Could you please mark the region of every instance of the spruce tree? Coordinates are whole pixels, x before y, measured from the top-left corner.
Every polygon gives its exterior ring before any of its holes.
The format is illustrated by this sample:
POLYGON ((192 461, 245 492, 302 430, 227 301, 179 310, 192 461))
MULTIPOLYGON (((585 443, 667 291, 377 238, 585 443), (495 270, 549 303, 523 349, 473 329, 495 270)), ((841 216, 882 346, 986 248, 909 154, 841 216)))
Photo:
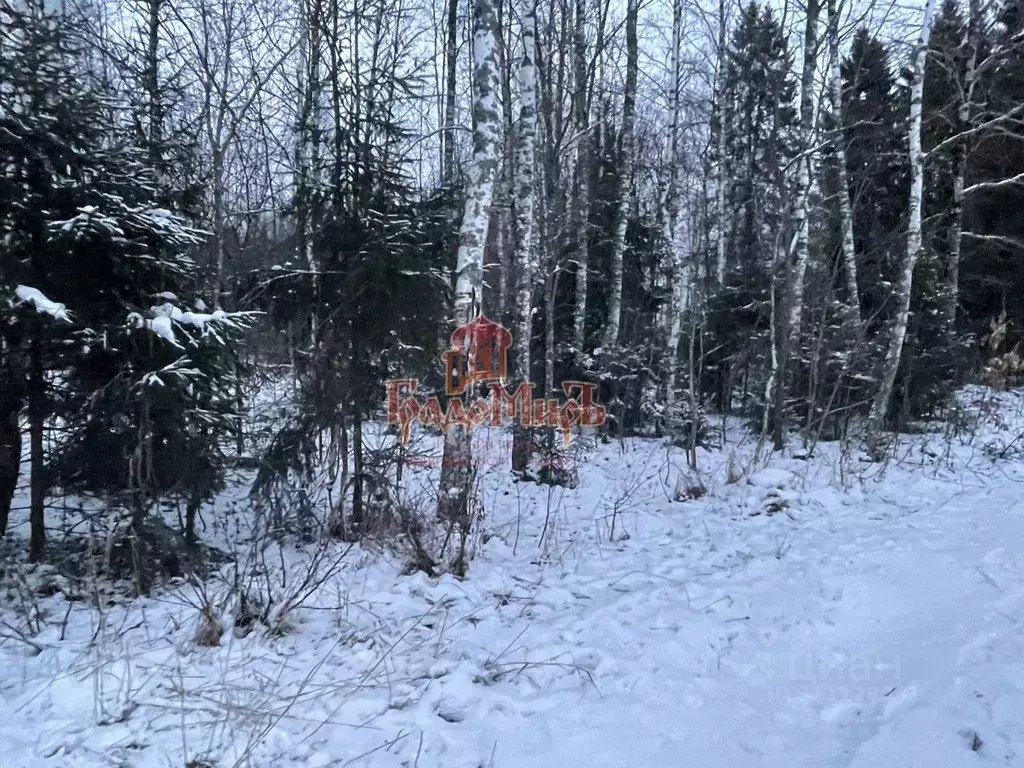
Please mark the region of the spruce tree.
POLYGON ((735 393, 743 397, 763 389, 748 378, 751 363, 769 360, 769 299, 770 271, 780 242, 788 242, 788 204, 791 179, 785 170, 796 153, 795 130, 797 119, 795 100, 797 85, 785 31, 770 8, 751 3, 743 9, 730 42, 722 85, 722 104, 711 127, 714 133, 724 132, 723 182, 727 185, 724 211, 720 214, 719 236, 725 238, 728 258, 725 288, 709 302, 709 331, 713 337, 708 347, 724 350, 708 361, 708 369, 722 409, 728 411, 735 393))
POLYGON ((0 183, 0 234, 7 251, 2 277, 8 291, 15 284, 16 322, 4 324, 4 367, 27 370, 25 393, 30 431, 32 558, 42 557, 45 538, 44 495, 55 482, 67 491, 87 492, 107 499, 112 507, 130 510, 136 585, 141 592, 149 588, 146 547, 150 514, 161 497, 186 496, 193 502, 208 499, 217 488, 224 467, 216 460, 217 444, 231 409, 231 368, 224 359, 247 319, 221 312, 210 315, 192 311, 182 299, 195 281, 195 266, 186 253, 206 238, 157 201, 156 169, 147 163, 147 150, 135 144, 114 96, 82 71, 76 47, 79 28, 69 15, 3 8, 3 22, 13 33, 0 65, 0 131, 8 156, 0 183), (68 431, 44 478, 43 431, 53 415, 61 415, 68 431))
POLYGON ((855 34, 848 57, 842 62, 844 132, 847 145, 847 173, 853 212, 853 225, 860 294, 863 312, 871 336, 883 326, 889 310, 887 303, 896 279, 899 262, 902 232, 905 226, 906 204, 909 180, 906 160, 904 120, 897 97, 896 81, 885 45, 862 26, 855 34))

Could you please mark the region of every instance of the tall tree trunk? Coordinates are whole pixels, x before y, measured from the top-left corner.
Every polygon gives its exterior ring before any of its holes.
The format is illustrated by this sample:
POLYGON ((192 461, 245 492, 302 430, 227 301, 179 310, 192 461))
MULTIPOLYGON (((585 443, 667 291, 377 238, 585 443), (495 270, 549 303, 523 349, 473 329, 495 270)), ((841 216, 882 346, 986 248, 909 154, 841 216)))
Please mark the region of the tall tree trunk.
MULTIPOLYGON (((961 250, 964 193, 969 139, 962 135, 953 148, 953 192, 949 215, 948 250, 944 284, 944 294, 941 308, 943 331, 948 349, 952 349, 956 339, 956 328, 959 297, 959 277, 961 250)), ((973 96, 977 78, 978 42, 982 20, 979 0, 969 0, 969 14, 962 46, 966 51, 966 67, 958 105, 956 131, 962 134, 970 129, 973 96)))
POLYGON ((213 211, 211 211, 213 236, 211 244, 214 272, 211 298, 215 308, 220 308, 222 304, 223 283, 225 260, 226 235, 225 210, 225 163, 224 150, 220 147, 215 147, 212 154, 213 211))
POLYGON ((591 198, 590 182, 591 170, 591 132, 589 122, 589 112, 586 31, 586 0, 575 0, 574 13, 574 113, 576 132, 576 165, 577 177, 575 209, 576 233, 576 278, 573 320, 573 356, 578 360, 584 352, 588 293, 589 253, 589 237, 591 198))
POLYGON ((320 26, 322 22, 320 0, 306 0, 302 10, 302 42, 300 46, 299 85, 298 91, 299 107, 296 129, 295 156, 296 189, 295 193, 296 243, 298 262, 309 270, 313 298, 310 307, 309 323, 311 339, 315 345, 318 321, 317 310, 320 304, 319 291, 320 286, 319 265, 314 248, 314 208, 316 197, 316 180, 320 165, 319 140, 320 135, 319 114, 321 79, 320 73, 321 45, 320 26))
POLYGON ((614 347, 618 342, 621 321, 623 276, 623 260, 626 243, 626 236, 633 192, 632 180, 634 159, 634 123, 638 70, 638 55, 637 32, 638 0, 627 0, 626 17, 626 48, 627 52, 621 147, 621 161, 618 173, 619 189, 619 206, 616 232, 612 247, 610 285, 608 301, 608 317, 603 340, 604 347, 614 347))
POLYGON ((842 81, 840 67, 839 36, 840 14, 837 8, 837 0, 827 0, 828 24, 828 51, 830 66, 828 78, 834 134, 832 145, 832 152, 838 176, 838 199, 841 236, 841 248, 848 305, 860 333, 862 328, 853 227, 852 203, 850 198, 843 115, 842 81))
POLYGON ((906 252, 897 293, 897 306, 883 367, 882 378, 869 413, 868 424, 868 439, 874 455, 880 456, 882 447, 881 432, 887 417, 907 331, 914 270, 921 251, 924 171, 924 155, 922 149, 922 121, 925 66, 935 0, 926 0, 923 23, 914 54, 911 91, 909 142, 909 159, 911 174, 911 185, 909 197, 909 219, 906 252))
POLYGON ((13 397, 9 398, 5 395, 0 400, 2 407, 0 411, 0 536, 5 535, 8 524, 10 511, 19 476, 22 443, 18 417, 20 404, 13 397))
POLYGON ((800 102, 799 148, 796 183, 794 190, 794 237, 789 249, 780 248, 773 281, 774 342, 776 347, 772 357, 773 369, 769 384, 771 391, 766 403, 771 403, 773 442, 776 450, 781 450, 785 443, 785 404, 788 385, 788 364, 793 354, 799 351, 805 276, 809 258, 809 218, 808 214, 811 177, 814 112, 813 88, 817 50, 817 26, 820 14, 819 0, 807 0, 800 102))
POLYGON ((46 540, 45 525, 44 447, 44 425, 46 412, 45 397, 45 384, 41 345, 39 338, 34 336, 30 342, 30 350, 28 388, 28 410, 30 453, 30 562, 39 562, 43 558, 46 540))
POLYGON ((445 56, 445 89, 444 120, 442 138, 443 143, 442 186, 446 189, 450 189, 454 186, 455 166, 455 124, 457 73, 458 11, 459 0, 448 0, 447 11, 446 45, 445 56))
MULTIPOLYGON (((519 81, 521 104, 519 121, 517 178, 515 188, 517 249, 516 324, 513 336, 514 354, 513 384, 531 383, 531 353, 534 275, 539 265, 535 237, 535 186, 536 149, 538 128, 537 118, 536 37, 537 0, 523 0, 521 15, 522 36, 524 52, 519 71, 519 81)), ((532 452, 532 431, 518 423, 514 429, 512 456, 512 469, 516 472, 526 472, 532 452)))
POLYGON ((496 41, 501 78, 501 100, 503 116, 503 160, 492 203, 495 229, 495 247, 491 265, 491 271, 497 270, 497 281, 487 280, 488 294, 492 294, 489 304, 495 308, 496 314, 502 323, 506 322, 514 284, 511 272, 516 247, 511 202, 515 194, 516 178, 517 148, 512 103, 512 63, 515 57, 511 41, 511 0, 509 4, 509 14, 505 13, 505 0, 497 0, 499 9, 496 41), (509 30, 506 36, 506 24, 509 30))
POLYGON ((161 24, 160 13, 164 0, 149 0, 147 7, 147 42, 144 65, 145 69, 145 86, 147 93, 149 126, 147 140, 149 145, 148 150, 150 164, 158 172, 158 178, 163 176, 164 164, 161 152, 163 141, 163 103, 159 86, 159 77, 160 55, 159 48, 161 24))
POLYGON ((724 93, 727 51, 726 29, 727 17, 725 0, 719 0, 718 23, 718 37, 716 89, 716 106, 718 125, 716 140, 716 161, 714 165, 716 201, 715 211, 717 232, 716 244, 715 281, 720 286, 724 285, 727 266, 726 239, 725 235, 726 195, 727 178, 725 173, 726 153, 726 113, 724 99, 724 93))
POLYGON ((679 149, 681 80, 682 76, 683 12, 681 0, 673 2, 673 30, 672 34, 669 97, 670 126, 668 158, 668 177, 661 207, 663 235, 667 251, 665 255, 667 284, 671 292, 667 306, 664 340, 666 348, 664 356, 664 393, 666 405, 671 406, 675 400, 676 371, 677 367, 682 315, 689 301, 692 276, 685 270, 680 221, 679 149))
MULTIPOLYGON (((460 230, 455 293, 452 319, 455 326, 469 323, 480 310, 483 287, 483 264, 494 185, 501 159, 501 116, 498 94, 500 83, 495 47, 496 29, 496 15, 493 0, 473 0, 474 61, 474 112, 475 116, 473 161, 468 177, 466 202, 460 230)), ((468 496, 472 470, 472 446, 469 432, 460 426, 452 426, 445 434, 441 476, 438 497, 438 517, 459 524, 464 532, 468 527, 468 496)))
POLYGON ((817 46, 817 27, 820 15, 820 0, 807 0, 802 73, 801 81, 799 143, 802 156, 799 160, 795 196, 796 207, 794 218, 795 238, 788 324, 789 341, 786 352, 790 352, 799 341, 803 308, 804 283, 809 257, 809 198, 813 160, 813 140, 815 108, 813 95, 817 46))

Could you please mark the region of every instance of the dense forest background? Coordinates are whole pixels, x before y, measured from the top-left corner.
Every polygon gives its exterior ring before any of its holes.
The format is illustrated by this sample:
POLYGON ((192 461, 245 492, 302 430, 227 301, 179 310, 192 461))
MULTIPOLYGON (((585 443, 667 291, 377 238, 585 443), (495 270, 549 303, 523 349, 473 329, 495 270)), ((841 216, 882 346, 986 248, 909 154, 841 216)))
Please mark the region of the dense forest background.
MULTIPOLYGON (((939 420, 957 428, 951 393, 968 380, 1004 388, 1016 382, 1024 317, 1024 2, 928 0, 922 9, 831 0, 783 4, 581 0, 172 0, 0 2, 0 534, 25 511, 31 559, 41 560, 70 531, 52 515, 53 499, 87 495, 123 516, 132 535, 125 551, 139 591, 148 590, 155 563, 198 556, 197 521, 239 465, 253 469, 252 501, 283 531, 358 539, 393 519, 416 542, 422 525, 394 510, 388 484, 401 475, 401 447, 387 454, 378 442, 388 378, 417 377, 425 394, 441 392, 450 330, 482 313, 513 331, 510 379, 560 397, 562 380, 593 381, 609 414, 603 435, 659 436, 694 450, 715 437, 710 413, 744 417, 773 450, 841 439, 884 459, 894 433, 939 420), (290 383, 272 430, 262 430, 260 396, 270 381, 290 383), (157 512, 183 509, 177 529, 157 512), (12 503, 27 482, 27 510, 12 503)), ((445 433, 436 518, 464 540, 473 520, 474 466, 469 432, 457 427, 445 433)), ((554 460, 560 442, 541 430, 516 428, 508 467, 526 482, 573 482, 554 460)))

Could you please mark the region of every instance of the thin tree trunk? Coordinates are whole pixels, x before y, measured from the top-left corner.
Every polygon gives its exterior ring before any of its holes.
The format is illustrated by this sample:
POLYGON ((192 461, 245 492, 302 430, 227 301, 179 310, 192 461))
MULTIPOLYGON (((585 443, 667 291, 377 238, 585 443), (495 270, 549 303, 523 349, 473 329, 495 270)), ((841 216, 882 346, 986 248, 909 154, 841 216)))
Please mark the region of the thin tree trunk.
MULTIPOLYGON (((942 311, 943 329, 949 349, 955 342, 958 304, 959 300, 959 276, 962 236, 963 207, 968 147, 966 137, 961 137, 954 147, 953 158, 954 179, 952 200, 949 215, 950 220, 948 237, 949 243, 946 268, 942 311)), ((981 15, 979 0, 969 0, 969 16, 963 44, 968 51, 966 68, 960 101, 958 105, 956 130, 962 134, 969 130, 976 77, 979 28, 981 24, 981 15)))
POLYGON ((575 215, 577 227, 575 301, 573 319, 573 357, 579 359, 584 352, 588 293, 589 253, 589 235, 591 200, 590 180, 591 170, 591 135, 589 123, 586 30, 586 0, 575 0, 574 39, 574 104, 576 135, 576 159, 577 177, 575 215))
POLYGON ((862 328, 853 227, 853 217, 849 186, 843 116, 842 79, 840 69, 839 35, 840 15, 837 9, 837 0, 827 0, 828 20, 828 42, 830 63, 829 88, 832 110, 834 138, 832 148, 838 176, 838 196, 842 255, 848 305, 857 323, 858 333, 862 328))
POLYGON ((795 196, 797 204, 794 219, 796 234, 788 329, 789 341, 786 355, 798 344, 803 310, 804 280, 809 258, 809 198, 813 157, 814 102, 813 95, 817 46, 817 27, 820 14, 819 0, 807 0, 800 102, 800 150, 802 154, 798 164, 797 185, 795 196))
POLYGON ((161 150, 163 139, 163 106, 159 86, 159 68, 160 62, 159 53, 160 31, 161 26, 160 13, 163 0, 148 0, 147 45, 145 57, 145 86, 147 91, 149 122, 147 139, 149 144, 148 151, 151 166, 157 171, 158 177, 163 177, 164 166, 161 150))
POLYGON ((5 402, 3 410, 0 414, 0 537, 6 533, 10 511, 19 476, 22 441, 18 417, 20 404, 11 397, 11 402, 5 402))
POLYGON ((454 186, 455 166, 455 119, 457 78, 458 0, 449 0, 447 10, 447 27, 445 59, 446 74, 445 91, 444 122, 442 137, 443 143, 442 184, 445 189, 450 189, 454 186))
POLYGON ((922 149, 922 120, 925 65, 935 0, 927 0, 924 11, 924 20, 914 55, 911 91, 909 145, 909 158, 911 174, 911 185, 909 199, 909 221, 906 252, 897 294, 897 307, 883 368, 882 379, 870 410, 868 422, 868 438, 874 454, 878 456, 882 448, 881 431, 888 413, 905 340, 909 315, 914 270, 921 251, 924 168, 924 155, 922 149))
MULTIPOLYGON (((503 116, 503 161, 492 204, 496 218, 495 252, 492 256, 491 271, 497 270, 496 291, 490 291, 492 284, 488 279, 488 292, 491 296, 490 303, 501 322, 506 322, 511 296, 514 286, 511 271, 516 245, 511 212, 511 199, 515 193, 516 177, 517 149, 512 104, 512 62, 514 55, 505 31, 505 0, 498 0, 498 11, 496 43, 501 77, 501 100, 503 116)), ((511 23, 509 22, 509 34, 511 38, 511 23)), ((511 11, 507 16, 511 18, 511 11)))
MULTIPOLYGON (((521 92, 521 106, 519 122, 519 153, 516 184, 517 275, 516 308, 516 329, 513 335, 514 359, 513 383, 531 382, 531 352, 534 275, 538 266, 535 238, 535 173, 537 133, 537 84, 535 63, 536 53, 536 16, 537 0, 524 0, 521 12, 522 35, 524 51, 519 71, 519 84, 521 92)), ((512 469, 516 472, 525 472, 531 459, 533 437, 531 430, 517 423, 514 430, 512 457, 512 469)))
POLYGON ((603 340, 604 347, 614 347, 618 342, 621 320, 623 277, 623 260, 626 243, 626 236, 633 192, 632 178, 634 158, 634 120, 638 72, 638 53, 637 34, 638 0, 627 0, 626 17, 626 48, 627 52, 621 147, 621 164, 618 172, 619 190, 619 207, 615 237, 612 248, 610 285, 608 303, 608 317, 603 340))
POLYGON ((45 521, 44 450, 45 392, 44 370, 39 338, 33 338, 30 343, 30 351, 28 387, 28 410, 30 453, 30 562, 39 562, 43 558, 46 540, 45 521))
POLYGON ((718 130, 716 138, 716 161, 715 165, 716 211, 717 226, 715 279, 719 286, 724 285, 727 266, 727 260, 725 230, 726 202, 726 190, 727 180, 725 172, 726 156, 726 114, 724 102, 725 66, 727 53, 726 28, 727 17, 725 0, 719 0, 717 79, 716 77, 718 130))
MULTIPOLYGON (((483 287, 483 262, 494 186, 501 158, 501 115, 498 97, 500 82, 495 50, 496 16, 493 0, 473 0, 474 58, 474 112, 475 116, 473 161, 468 178, 467 196, 459 238, 456 283, 453 311, 453 325, 468 324, 480 310, 483 287)), ((460 426, 453 426, 445 434, 442 468, 438 498, 438 515, 441 519, 459 524, 464 532, 468 527, 468 497, 472 468, 472 448, 469 431, 460 426)))
POLYGON ((668 179, 661 208, 663 232, 667 251, 665 255, 667 283, 671 291, 667 309, 665 342, 666 346, 664 372, 665 403, 670 406, 674 404, 679 341, 681 334, 681 320, 689 299, 692 277, 684 268, 679 216, 680 212, 679 157, 680 105, 683 20, 683 11, 681 0, 673 2, 673 30, 672 35, 669 98, 670 123, 668 179))
POLYGON ((212 217, 213 240, 212 241, 214 272, 212 292, 212 299, 215 308, 220 308, 222 304, 223 281, 225 261, 225 206, 224 153, 221 148, 214 148, 212 160, 213 208, 211 213, 212 217))
POLYGON ((807 0, 801 83, 799 145, 801 155, 798 159, 797 176, 794 192, 794 236, 790 249, 792 253, 792 269, 788 269, 789 253, 780 248, 773 278, 772 309, 775 320, 773 337, 776 348, 772 356, 773 370, 769 381, 770 397, 766 395, 766 407, 771 406, 774 449, 781 450, 785 443, 785 405, 788 381, 788 366, 791 356, 799 350, 801 324, 803 309, 804 280, 809 259, 809 218, 808 214, 812 156, 811 150, 814 114, 813 90, 817 47, 817 25, 820 14, 819 0, 807 0))
POLYGON ((311 341, 315 346, 318 323, 317 310, 320 304, 319 291, 320 285, 319 264, 315 254, 313 233, 314 219, 313 209, 316 196, 315 182, 319 164, 319 90, 321 86, 320 68, 321 48, 320 25, 322 20, 319 0, 310 0, 304 4, 302 23, 303 43, 300 47, 299 94, 299 109, 295 152, 296 178, 295 207, 298 260, 309 270, 313 298, 310 304, 309 328, 311 341))

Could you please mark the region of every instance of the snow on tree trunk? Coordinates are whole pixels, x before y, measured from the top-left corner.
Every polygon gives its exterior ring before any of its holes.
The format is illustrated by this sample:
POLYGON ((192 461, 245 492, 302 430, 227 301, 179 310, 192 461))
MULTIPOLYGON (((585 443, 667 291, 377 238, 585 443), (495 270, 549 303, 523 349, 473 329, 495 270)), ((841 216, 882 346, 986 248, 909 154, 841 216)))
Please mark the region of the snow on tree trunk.
POLYGON ((626 44, 627 54, 623 111, 621 161, 618 173, 619 189, 619 208, 615 237, 612 247, 610 285, 608 301, 608 318, 603 339, 603 346, 613 347, 617 344, 620 330, 623 277, 623 261, 633 186, 632 179, 634 156, 634 121, 638 72, 638 53, 637 32, 638 0, 627 0, 626 19, 626 44))
MULTIPOLYGON (((521 103, 519 123, 517 176, 515 186, 517 245, 516 267, 517 279, 515 302, 516 325, 513 335, 514 353, 513 385, 531 382, 531 360, 530 349, 533 327, 533 300, 534 276, 538 266, 537 245, 535 241, 535 173, 537 134, 537 86, 535 65, 536 49, 536 14, 537 0, 524 0, 521 12, 522 37, 524 50, 519 72, 519 82, 521 103)), ((514 435, 512 454, 512 470, 521 473, 527 469, 531 455, 532 433, 517 424, 514 435)))
POLYGON ((574 54, 576 151, 577 184, 575 213, 577 226, 575 301, 573 319, 573 341, 574 355, 578 357, 583 353, 585 338, 585 327, 588 292, 590 196, 591 146, 587 86, 586 14, 586 0, 575 0, 574 54))
POLYGON ((852 203, 850 199, 845 141, 843 130, 842 82, 840 69, 839 36, 839 13, 836 6, 836 0, 828 0, 828 40, 830 67, 828 79, 834 129, 833 152, 838 178, 838 200, 841 236, 841 248, 848 305, 857 321, 858 330, 861 326, 860 305, 853 228, 852 203))
MULTIPOLYGON (((459 236, 455 292, 452 319, 455 326, 467 324, 480 310, 483 286, 483 262, 494 184, 501 158, 501 113, 498 101, 499 75, 495 51, 496 15, 492 0, 474 0, 473 8, 474 100, 473 160, 468 174, 466 200, 459 236)), ((456 425, 446 432, 438 501, 438 516, 445 520, 457 523, 465 530, 468 526, 468 495, 472 472, 472 450, 469 432, 456 425)))
POLYGON ((914 54, 911 91, 909 143, 909 159, 911 174, 911 185, 909 197, 909 221, 906 251, 897 294, 897 307, 883 367, 882 379, 870 409, 868 423, 868 437, 874 453, 878 455, 881 447, 880 434, 888 412, 901 357, 907 329, 914 271, 922 246, 922 225, 924 162, 922 147, 922 119, 925 64, 935 0, 927 0, 924 11, 924 20, 914 54))

